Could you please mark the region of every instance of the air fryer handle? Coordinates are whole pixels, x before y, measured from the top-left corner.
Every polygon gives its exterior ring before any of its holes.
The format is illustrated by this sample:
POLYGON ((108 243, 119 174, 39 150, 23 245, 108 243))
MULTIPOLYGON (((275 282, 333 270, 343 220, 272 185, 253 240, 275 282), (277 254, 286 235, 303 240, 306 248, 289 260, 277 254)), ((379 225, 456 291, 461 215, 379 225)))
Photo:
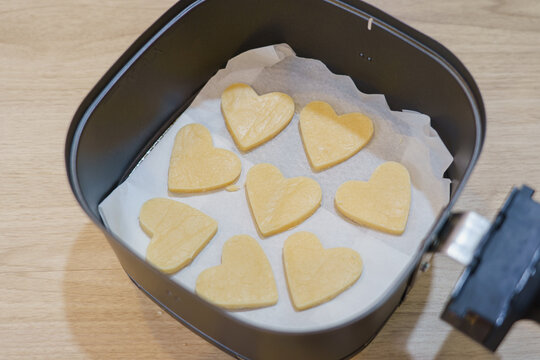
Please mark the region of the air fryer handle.
POLYGON ((532 319, 540 323, 540 204, 531 199, 535 190, 523 185, 520 189, 513 189, 492 224, 474 213, 453 214, 439 236, 436 249, 467 265, 452 293, 441 316, 442 319, 494 352, 514 323, 521 319, 532 319))

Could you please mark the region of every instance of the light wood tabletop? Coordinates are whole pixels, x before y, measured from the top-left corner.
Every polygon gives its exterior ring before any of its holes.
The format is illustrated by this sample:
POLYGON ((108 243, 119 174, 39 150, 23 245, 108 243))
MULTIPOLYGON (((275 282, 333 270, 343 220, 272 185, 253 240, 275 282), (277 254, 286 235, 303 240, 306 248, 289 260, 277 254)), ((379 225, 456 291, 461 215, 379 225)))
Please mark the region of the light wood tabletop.
MULTIPOLYGON (((67 182, 64 163, 65 136, 73 114, 85 95, 120 55, 147 27, 173 4, 175 0, 2 0, 0 7, 0 359, 201 359, 229 357, 188 330, 161 310, 135 287, 124 273, 103 235, 90 221, 77 204, 67 182)), ((458 210, 473 210, 492 218, 513 185, 528 184, 540 191, 540 2, 533 0, 436 1, 432 0, 371 0, 373 4, 441 42, 457 55, 469 69, 481 89, 487 110, 488 126, 486 142, 479 162, 457 206, 458 210)), ((436 254, 430 270, 421 276, 407 299, 372 343, 356 358, 493 358, 524 359, 540 357, 540 326, 528 321, 516 324, 495 356, 439 320, 439 315, 462 267, 436 254)))

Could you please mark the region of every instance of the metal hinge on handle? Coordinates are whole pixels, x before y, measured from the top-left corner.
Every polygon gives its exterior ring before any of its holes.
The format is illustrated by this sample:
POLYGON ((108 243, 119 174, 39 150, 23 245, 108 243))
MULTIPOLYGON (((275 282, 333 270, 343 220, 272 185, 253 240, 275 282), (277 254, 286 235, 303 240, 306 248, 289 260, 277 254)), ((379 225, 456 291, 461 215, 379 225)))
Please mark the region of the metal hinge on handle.
POLYGON ((527 318, 540 322, 540 204, 531 199, 534 191, 528 187, 524 186, 519 189, 514 188, 492 224, 487 220, 476 213, 470 212, 452 215, 439 235, 436 250, 466 266, 451 295, 442 314, 441 318, 489 349, 495 351, 513 324, 518 320, 527 318))

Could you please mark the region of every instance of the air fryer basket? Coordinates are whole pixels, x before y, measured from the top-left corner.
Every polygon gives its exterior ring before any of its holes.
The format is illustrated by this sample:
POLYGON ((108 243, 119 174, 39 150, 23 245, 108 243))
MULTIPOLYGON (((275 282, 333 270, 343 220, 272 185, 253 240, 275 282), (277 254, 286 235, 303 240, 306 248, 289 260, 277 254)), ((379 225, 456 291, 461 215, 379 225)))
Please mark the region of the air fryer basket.
POLYGON ((326 359, 347 357, 367 345, 403 299, 414 278, 421 257, 431 244, 447 218, 479 155, 485 131, 485 115, 480 93, 470 74, 454 55, 438 43, 377 9, 359 0, 336 1, 332 0, 185 0, 176 4, 145 32, 118 60, 83 101, 75 115, 67 136, 66 159, 69 180, 76 198, 94 223, 103 231, 128 275, 144 292, 165 310, 195 332, 234 355, 244 358, 271 359, 326 359), (446 175, 452 182, 450 203, 441 213, 411 265, 389 293, 368 313, 340 326, 321 331, 305 333, 286 333, 256 328, 233 318, 176 284, 136 256, 105 228, 98 212, 98 205, 125 177, 154 142, 187 106, 206 81, 232 57, 245 50, 278 43, 287 43, 301 56, 322 60, 334 73, 349 75, 361 91, 368 93, 383 93, 393 110, 410 109, 430 115, 433 125, 455 158, 446 175), (370 17, 373 27, 367 29, 370 17))

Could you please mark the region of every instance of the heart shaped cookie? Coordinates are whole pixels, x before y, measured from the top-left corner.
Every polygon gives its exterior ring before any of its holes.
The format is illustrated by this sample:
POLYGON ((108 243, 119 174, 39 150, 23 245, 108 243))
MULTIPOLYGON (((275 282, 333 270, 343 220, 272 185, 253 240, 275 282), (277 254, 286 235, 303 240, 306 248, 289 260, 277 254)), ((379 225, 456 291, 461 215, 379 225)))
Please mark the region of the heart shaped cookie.
POLYGON ((196 283, 196 293, 204 299, 216 305, 230 310, 259 308, 276 304, 278 299, 278 294, 276 284, 270 264, 263 250, 256 240, 247 235, 239 235, 231 238, 223 245, 222 264, 205 270, 198 277, 196 283))
POLYGON ((333 109, 328 103, 320 101, 314 101, 305 106, 300 113, 300 129, 304 147, 311 165, 315 171, 319 171, 328 168, 344 161, 354 155, 368 143, 373 135, 374 129, 373 124, 370 118, 360 113, 350 113, 339 116, 335 113, 333 109))
POLYGON ((249 85, 238 83, 230 86, 222 93, 221 100, 221 108, 227 127, 239 149, 243 151, 247 151, 271 139, 284 129, 290 122, 294 114, 294 103, 291 97, 286 94, 278 92, 274 92, 259 96, 249 85))
POLYGON ((291 300, 296 310, 304 310, 328 301, 332 299, 355 283, 361 275, 363 265, 360 255, 354 250, 342 247, 338 248, 324 249, 317 237, 309 232, 299 232, 290 236, 284 243, 283 254, 284 267, 291 300))
POLYGON ((405 229, 409 212, 411 197, 411 185, 409 173, 404 166, 396 162, 386 162, 379 166, 374 172, 368 182, 358 181, 348 181, 341 185, 336 192, 335 203, 338 210, 344 215, 359 224, 381 231, 397 235, 402 234, 405 229))
POLYGON ((146 257, 147 261, 164 273, 175 273, 191 262, 216 233, 218 224, 215 220, 200 211, 180 202, 164 198, 154 198, 144 203, 140 211, 139 220, 141 227, 152 239, 147 248, 146 257))
POLYGON ((230 151, 214 147, 210 133, 204 125, 196 124, 189 124, 180 129, 176 136, 175 141, 170 160, 168 179, 168 187, 170 191, 185 193, 207 191, 224 187, 234 182, 239 176, 241 172, 241 162, 237 155, 230 151))
POLYGON ((258 228, 262 235, 267 236, 284 231, 302 222, 314 213, 321 203, 322 194, 320 186, 315 180, 306 177, 284 178, 279 169, 270 164, 263 163, 253 166, 248 172, 245 185, 247 195, 251 210, 258 228))

